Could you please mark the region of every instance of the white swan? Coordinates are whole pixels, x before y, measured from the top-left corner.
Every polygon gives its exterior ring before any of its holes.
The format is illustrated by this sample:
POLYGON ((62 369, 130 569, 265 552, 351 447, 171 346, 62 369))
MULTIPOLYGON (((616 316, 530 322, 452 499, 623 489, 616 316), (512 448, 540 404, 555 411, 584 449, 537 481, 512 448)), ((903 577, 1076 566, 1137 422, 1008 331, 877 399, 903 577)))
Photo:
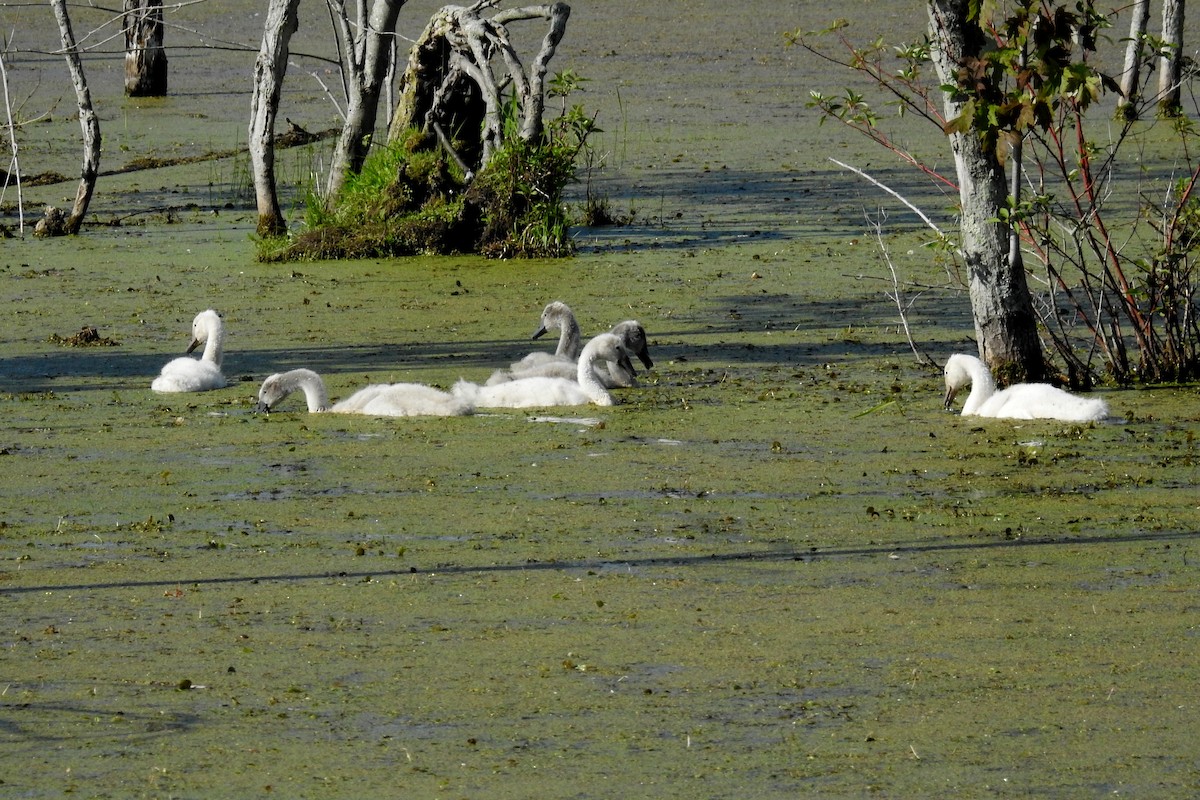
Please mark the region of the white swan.
POLYGON ((1017 384, 997 392, 991 373, 981 360, 973 356, 955 353, 947 361, 944 370, 946 389, 945 406, 949 409, 958 391, 970 383, 971 390, 963 406, 962 415, 1009 419, 1049 419, 1080 422, 1104 420, 1109 414, 1108 406, 1103 399, 1078 397, 1048 384, 1017 384))
POLYGON ((615 402, 597 375, 596 365, 602 361, 615 361, 629 371, 633 369, 619 337, 610 333, 604 333, 589 341, 580 355, 574 380, 560 377, 533 376, 480 386, 461 379, 452 389, 454 394, 482 408, 522 408, 581 405, 589 403, 608 406, 615 402))
POLYGON ((553 301, 544 307, 538 327, 530 338, 537 340, 550 330, 556 329, 561 332, 555 353, 536 351, 511 364, 509 368, 495 371, 488 381, 488 385, 509 381, 517 378, 540 377, 561 377, 571 379, 575 373, 575 366, 582 347, 580 329, 571 307, 560 301, 553 301))
POLYGON ((152 381, 151 387, 153 391, 166 393, 206 391, 225 387, 227 383, 221 371, 224 341, 224 329, 223 322, 215 310, 209 309, 200 313, 194 318, 192 326, 192 341, 186 352, 191 354, 202 342, 205 347, 200 358, 180 357, 172 360, 163 366, 159 376, 152 381))
MULTIPOLYGON (((599 364, 594 368, 598 379, 606 389, 638 386, 635 372, 627 356, 634 355, 649 369, 653 367, 653 362, 649 355, 645 330, 636 320, 627 320, 616 325, 611 330, 621 341, 627 367, 616 361, 608 361, 606 370, 600 368, 599 364)), ((531 353, 520 361, 514 363, 507 369, 496 370, 487 381, 487 385, 494 385, 512 380, 534 377, 548 377, 578 380, 578 361, 563 354, 531 353)), ((562 321, 564 325, 574 329, 576 337, 579 329, 569 308, 561 303, 553 303, 546 307, 561 319, 562 312, 569 316, 562 321)), ((564 349, 560 340, 560 350, 564 349)))
POLYGON ((367 386, 330 407, 325 385, 320 376, 312 370, 301 368, 282 373, 274 374, 265 379, 259 390, 257 411, 267 413, 289 395, 297 391, 304 391, 309 411, 313 413, 324 412, 387 416, 459 416, 473 413, 474 407, 464 399, 422 384, 409 383, 381 384, 367 386))

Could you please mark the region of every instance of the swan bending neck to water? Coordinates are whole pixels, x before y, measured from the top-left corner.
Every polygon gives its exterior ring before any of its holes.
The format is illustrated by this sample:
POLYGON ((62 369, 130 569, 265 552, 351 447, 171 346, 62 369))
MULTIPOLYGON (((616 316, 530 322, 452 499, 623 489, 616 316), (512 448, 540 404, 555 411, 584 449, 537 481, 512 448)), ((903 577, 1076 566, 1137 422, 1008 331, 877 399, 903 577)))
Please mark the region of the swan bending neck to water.
POLYGON ((473 403, 476 407, 495 408, 524 408, 583 405, 589 403, 606 406, 614 405, 614 400, 598 377, 596 367, 600 361, 613 361, 632 372, 632 366, 619 337, 611 333, 604 333, 589 341, 580 355, 574 380, 561 377, 533 376, 482 386, 462 380, 455 384, 452 393, 473 403))
POLYGON ((1079 397, 1048 384, 1017 384, 997 392, 991 373, 981 359, 965 354, 954 354, 948 360, 944 369, 946 389, 945 406, 949 410, 958 391, 970 383, 971 390, 963 406, 961 415, 1009 419, 1049 419, 1080 422, 1104 420, 1109 414, 1108 406, 1103 399, 1079 397))
POLYGON ((326 386, 320 376, 312 370, 301 368, 269 376, 259 389, 257 411, 267 413, 289 395, 297 391, 303 391, 310 413, 348 413, 379 416, 459 416, 473 413, 474 407, 463 399, 426 385, 412 383, 378 384, 368 386, 330 407, 326 386))
POLYGON ((194 319, 192 326, 192 340, 186 352, 191 353, 203 343, 204 349, 200 358, 180 357, 168 362, 151 384, 152 390, 165 393, 180 392, 196 392, 222 388, 227 384, 221 370, 221 363, 223 358, 224 332, 223 322, 215 310, 209 309, 199 313, 194 319))

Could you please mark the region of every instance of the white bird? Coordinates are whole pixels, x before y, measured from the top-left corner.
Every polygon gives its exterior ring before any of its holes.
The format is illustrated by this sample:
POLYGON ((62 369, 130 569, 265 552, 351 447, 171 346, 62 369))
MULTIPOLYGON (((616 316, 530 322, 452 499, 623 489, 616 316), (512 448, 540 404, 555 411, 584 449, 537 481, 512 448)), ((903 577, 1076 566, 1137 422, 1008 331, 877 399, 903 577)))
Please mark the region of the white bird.
POLYGON ((566 304, 560 301, 553 301, 545 306, 541 318, 540 325, 531 338, 537 340, 550 330, 557 329, 561 332, 555 355, 575 360, 579 358, 582 348, 581 331, 571 308, 566 304))
POLYGON ((561 332, 555 353, 536 351, 511 364, 508 369, 496 370, 488 381, 489 385, 521 378, 538 376, 574 378, 576 362, 582 348, 580 328, 571 308, 561 301, 554 301, 544 306, 539 325, 531 339, 538 339, 550 330, 556 329, 561 332))
POLYGON ((472 404, 461 398, 426 385, 413 383, 379 384, 369 385, 330 407, 326 386, 320 376, 312 370, 301 368, 282 373, 274 374, 265 379, 259 390, 257 411, 267 413, 289 395, 297 391, 304 391, 309 412, 316 413, 322 412, 388 416, 457 416, 471 414, 474 410, 472 404))
POLYGON ((607 406, 614 404, 614 400, 598 377, 596 367, 600 361, 613 361, 632 372, 632 365, 619 337, 611 333, 602 333, 587 343, 580 355, 574 380, 560 377, 534 376, 480 386, 461 379, 452 389, 453 393, 482 408, 522 408, 582 405, 589 403, 607 406))
POLYGON ((204 349, 200 358, 180 357, 172 360, 163 366, 159 376, 152 381, 151 390, 165 393, 206 391, 225 387, 227 383, 221 371, 224 341, 224 328, 222 320, 215 310, 209 309, 200 313, 194 318, 192 326, 192 341, 186 352, 190 353, 203 343, 204 349))
MULTIPOLYGON (((535 352, 514 363, 507 369, 496 370, 487 381, 487 385, 494 385, 516 379, 535 377, 547 377, 577 379, 578 363, 576 358, 566 354, 578 347, 579 327, 570 308, 558 301, 548 305, 543 313, 541 328, 534 335, 535 339, 547 330, 547 323, 560 326, 564 332, 572 331, 570 336, 561 336, 558 351, 554 354, 535 352)), ((628 320, 615 325, 610 332, 621 338, 628 368, 615 361, 607 361, 607 370, 596 367, 597 378, 607 389, 638 386, 636 373, 627 357, 635 354, 648 370, 654 366, 649 354, 645 330, 636 320, 628 320)))
POLYGON ((997 392, 992 375, 984 363, 976 357, 964 354, 954 354, 947 361, 944 370, 946 388, 945 407, 949 409, 958 391, 970 383, 971 390, 962 408, 962 415, 1009 419, 1049 419, 1080 422, 1104 420, 1109 414, 1108 406, 1103 399, 1079 397, 1048 384, 1017 384, 997 392))

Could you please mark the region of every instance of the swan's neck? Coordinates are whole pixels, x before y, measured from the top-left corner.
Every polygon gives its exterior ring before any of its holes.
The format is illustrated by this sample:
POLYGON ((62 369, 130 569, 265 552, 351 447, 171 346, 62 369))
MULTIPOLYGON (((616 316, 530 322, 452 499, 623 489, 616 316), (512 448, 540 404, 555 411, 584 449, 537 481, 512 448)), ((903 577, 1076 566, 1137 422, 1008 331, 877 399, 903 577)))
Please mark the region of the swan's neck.
POLYGON ((601 405, 613 405, 612 397, 600 381, 596 373, 596 363, 604 359, 600 352, 600 348, 593 346, 589 346, 584 348, 579 358, 577 369, 577 382, 592 402, 601 405))
POLYGON ((995 392, 996 388, 992 375, 983 362, 978 360, 967 361, 967 370, 971 377, 971 390, 965 402, 961 414, 970 415, 977 411, 995 392))
POLYGON ((224 330, 219 326, 209 328, 201 360, 208 361, 220 367, 222 362, 223 352, 224 330))
POLYGON ((299 369, 286 374, 280 384, 284 397, 298 390, 303 391, 305 396, 309 412, 314 413, 327 411, 329 407, 327 391, 322 378, 316 373, 306 369, 299 369))
POLYGON ((560 323, 560 336, 555 355, 564 356, 573 360, 578 359, 581 348, 581 330, 573 315, 568 314, 560 323))

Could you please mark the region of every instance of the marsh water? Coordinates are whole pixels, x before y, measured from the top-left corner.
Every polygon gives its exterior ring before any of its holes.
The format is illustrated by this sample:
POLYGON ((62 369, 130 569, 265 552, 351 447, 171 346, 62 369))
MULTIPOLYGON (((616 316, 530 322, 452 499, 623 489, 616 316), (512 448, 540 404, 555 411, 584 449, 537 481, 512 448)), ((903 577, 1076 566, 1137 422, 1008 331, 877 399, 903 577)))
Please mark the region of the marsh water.
MULTIPOLYGON (((600 111, 602 166, 590 187, 635 216, 631 226, 578 231, 579 256, 555 262, 500 262, 463 258, 265 265, 254 261, 254 212, 239 158, 105 175, 80 237, 0 243, 0 595, 4 613, 0 690, 0 795, 15 797, 984 797, 1193 797, 1200 786, 1196 698, 1200 561, 1196 386, 1102 391, 1118 419, 1102 425, 971 420, 943 411, 940 375, 916 364, 891 299, 881 245, 912 283, 946 282, 917 222, 891 206, 881 243, 864 218, 881 210, 880 196, 826 161, 835 154, 937 205, 938 198, 880 153, 812 117, 802 104, 810 87, 844 82, 783 43, 783 30, 823 25, 824 6, 704 2, 577 4, 557 61, 593 79, 579 101, 600 111), (257 384, 269 373, 304 365, 323 373, 335 398, 372 382, 477 380, 545 342, 529 342, 543 304, 566 300, 590 334, 632 317, 646 325, 656 366, 614 406, 400 420, 308 414, 297 397, 268 415, 253 413, 257 384), (149 392, 152 376, 187 346, 193 314, 215 306, 228 327, 225 390, 176 397, 149 392), (113 345, 74 348, 60 343, 87 325, 113 345)), ((121 99, 119 56, 90 57, 109 170, 136 156, 188 156, 240 146, 253 52, 215 48, 216 40, 257 46, 260 9, 202 4, 178 10, 168 37, 199 46, 172 56, 172 96, 153 102, 121 99)), ((68 84, 51 57, 5 61, 23 93, 55 111, 21 131, 23 169, 75 174, 79 155, 68 84)), ((966 297, 933 291, 916 298, 907 317, 918 347, 936 358, 975 348, 966 297)), ((337 124, 319 62, 297 57, 285 115, 312 131, 337 124)), ((919 4, 861 4, 864 32, 920 31, 919 4)), ((319 146, 282 155, 290 206, 324 158, 319 146)), ((45 9, 6 9, 22 38, 53 35, 45 9)), ((71 182, 27 189, 27 204, 65 203, 75 188, 71 182)), ((316 9, 302 17, 308 50, 328 55, 316 9)), ((401 14, 414 37, 435 4, 409 4, 401 14)))

